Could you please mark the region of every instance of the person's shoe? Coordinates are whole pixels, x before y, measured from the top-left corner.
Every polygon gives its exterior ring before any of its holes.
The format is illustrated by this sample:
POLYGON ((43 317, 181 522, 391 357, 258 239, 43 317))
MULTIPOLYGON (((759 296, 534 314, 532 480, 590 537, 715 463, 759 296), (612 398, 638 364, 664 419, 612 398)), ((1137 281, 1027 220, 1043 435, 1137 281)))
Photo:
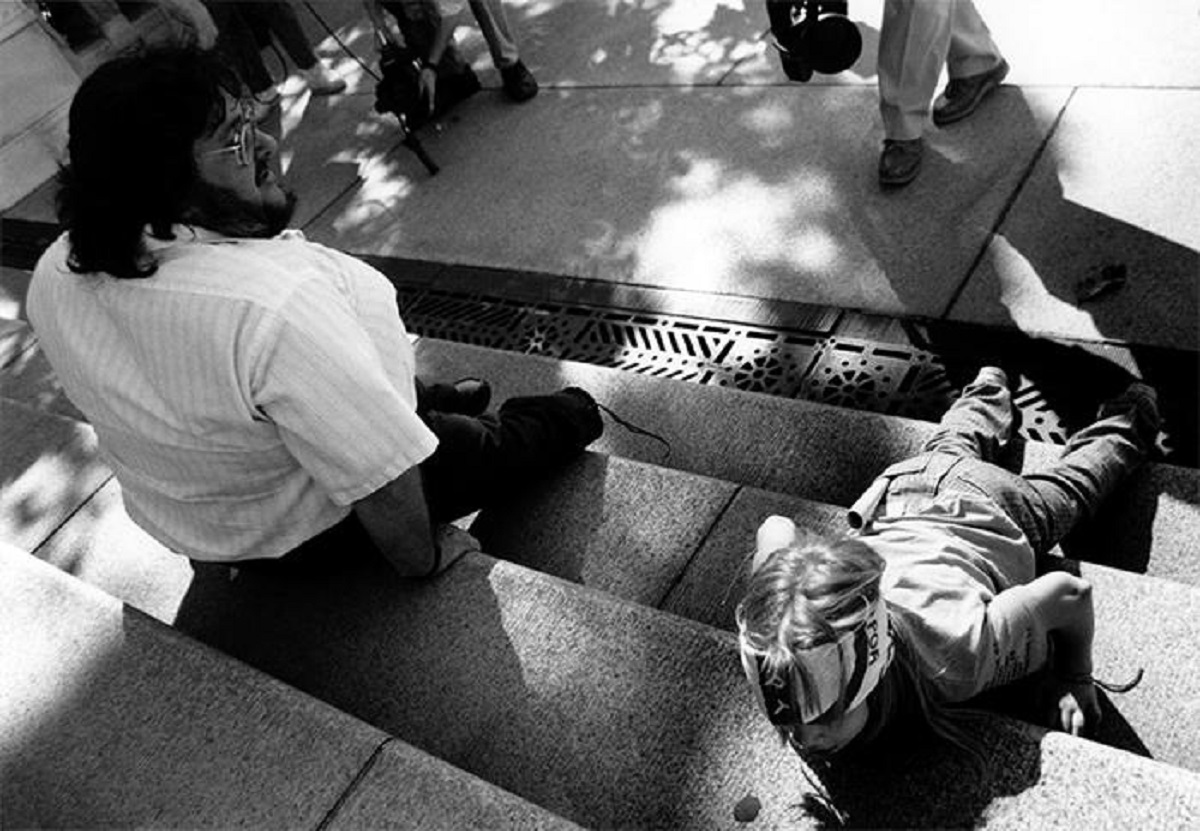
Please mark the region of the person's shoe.
POLYGON ((338 77, 326 66, 323 60, 319 60, 312 67, 300 71, 300 75, 312 94, 318 96, 338 94, 344 91, 347 87, 345 80, 338 77))
POLYGON ((915 179, 921 168, 923 152, 923 140, 919 138, 908 140, 885 139, 884 146, 879 162, 879 180, 882 186, 895 187, 906 185, 915 179))
POLYGON ((943 93, 937 100, 933 108, 932 117, 934 124, 940 127, 955 123, 971 115, 988 95, 995 91, 1001 84, 1007 75, 1010 67, 1006 61, 1001 59, 1000 63, 991 70, 962 78, 951 79, 943 93))
POLYGON ((453 383, 452 388, 456 396, 455 411, 464 415, 476 416, 485 412, 491 400, 492 390, 489 382, 485 380, 476 378, 465 378, 453 383))
POLYGON ((585 390, 577 387, 567 387, 558 392, 557 395, 574 401, 576 438, 579 447, 584 447, 602 435, 604 427, 599 408, 593 396, 585 390))
POLYGON ((1007 388, 1009 384, 1008 376, 1004 370, 997 366, 984 366, 979 370, 973 383, 993 383, 1002 387, 1007 388))
POLYGON ((429 384, 425 386, 421 404, 422 408, 430 411, 459 414, 469 416, 478 416, 485 412, 491 400, 492 390, 488 381, 476 378, 463 378, 451 384, 441 383, 429 384))
POLYGON ((522 102, 530 99, 537 95, 539 88, 537 81, 521 60, 517 60, 514 64, 500 69, 500 73, 504 91, 509 98, 516 102, 522 102))
POLYGON ((436 91, 434 116, 441 116, 479 91, 481 87, 477 74, 467 65, 460 73, 449 74, 438 78, 436 91))
POLYGON ((1134 381, 1120 394, 1102 404, 1098 411, 1098 419, 1102 419, 1115 415, 1128 414, 1132 416, 1133 425, 1140 443, 1145 451, 1150 452, 1156 448, 1161 425, 1157 393, 1154 388, 1140 381, 1134 381))

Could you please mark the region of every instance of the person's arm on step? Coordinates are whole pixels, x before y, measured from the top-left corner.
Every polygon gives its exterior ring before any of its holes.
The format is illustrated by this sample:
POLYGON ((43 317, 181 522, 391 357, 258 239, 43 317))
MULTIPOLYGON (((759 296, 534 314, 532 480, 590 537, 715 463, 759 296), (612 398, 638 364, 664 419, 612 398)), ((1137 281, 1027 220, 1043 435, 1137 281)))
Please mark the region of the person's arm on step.
POLYGON ((478 544, 469 533, 448 525, 435 529, 431 522, 424 496, 420 467, 414 466, 372 494, 354 503, 354 511, 379 551, 400 575, 406 577, 427 577, 440 573, 468 551, 479 550, 478 544))

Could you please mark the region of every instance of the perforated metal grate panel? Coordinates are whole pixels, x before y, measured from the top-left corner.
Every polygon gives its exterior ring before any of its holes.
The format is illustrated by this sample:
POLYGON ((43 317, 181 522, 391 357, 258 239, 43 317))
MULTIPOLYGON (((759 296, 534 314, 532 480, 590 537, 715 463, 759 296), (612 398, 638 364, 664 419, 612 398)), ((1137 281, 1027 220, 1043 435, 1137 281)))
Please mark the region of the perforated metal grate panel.
MULTIPOLYGON (((865 340, 669 315, 545 303, 526 304, 500 297, 400 288, 405 323, 417 334, 487 347, 597 364, 647 375, 820 402, 850 408, 936 421, 958 394, 942 358, 929 351, 865 340)), ((1022 412, 1022 433, 1032 439, 1064 445, 1068 432, 1037 390, 1024 382, 1014 395, 1014 403, 1022 412)))

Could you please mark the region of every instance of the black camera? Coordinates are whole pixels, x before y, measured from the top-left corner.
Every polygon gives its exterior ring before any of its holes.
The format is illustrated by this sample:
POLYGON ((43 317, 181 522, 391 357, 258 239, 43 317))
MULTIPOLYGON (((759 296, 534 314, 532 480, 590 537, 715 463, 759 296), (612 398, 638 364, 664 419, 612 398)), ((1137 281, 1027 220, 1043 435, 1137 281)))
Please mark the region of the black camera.
POLYGON ((815 71, 824 74, 835 74, 850 68, 861 54, 862 38, 857 26, 848 19, 848 0, 766 0, 770 29, 776 47, 779 51, 784 72, 791 81, 808 82, 815 71))
POLYGON ((394 44, 386 44, 381 47, 380 71, 381 75, 376 87, 375 110, 380 113, 391 113, 397 116, 401 128, 402 144, 415 154, 432 176, 440 169, 425 150, 414 131, 428 119, 428 107, 420 92, 420 64, 407 48, 394 44))

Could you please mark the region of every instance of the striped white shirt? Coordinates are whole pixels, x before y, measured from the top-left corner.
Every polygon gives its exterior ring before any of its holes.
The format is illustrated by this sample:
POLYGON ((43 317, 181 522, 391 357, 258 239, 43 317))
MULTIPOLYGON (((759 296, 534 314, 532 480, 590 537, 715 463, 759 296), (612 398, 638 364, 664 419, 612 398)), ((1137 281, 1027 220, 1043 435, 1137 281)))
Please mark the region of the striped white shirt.
POLYGON ((88 417, 121 487, 129 516, 171 550, 202 561, 280 556, 347 516, 351 506, 430 455, 438 442, 415 412, 414 355, 398 310, 393 287, 380 273, 355 258, 306 240, 295 231, 270 240, 233 240, 199 229, 179 227, 174 242, 147 241, 160 266, 149 278, 117 280, 106 275, 76 275, 65 265, 70 246, 64 233, 38 261, 28 294, 28 313, 40 343, 71 401, 88 417))

